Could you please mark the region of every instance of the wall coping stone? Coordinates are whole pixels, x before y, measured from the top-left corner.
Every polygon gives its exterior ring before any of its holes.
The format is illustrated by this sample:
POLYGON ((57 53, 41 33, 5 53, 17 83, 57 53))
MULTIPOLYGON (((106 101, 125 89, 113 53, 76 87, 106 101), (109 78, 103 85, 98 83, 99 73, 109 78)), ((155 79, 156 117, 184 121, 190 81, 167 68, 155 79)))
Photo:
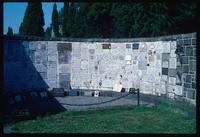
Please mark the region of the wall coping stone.
POLYGON ((64 37, 56 38, 47 38, 31 36, 9 36, 5 35, 3 36, 4 40, 19 40, 36 41, 59 41, 76 42, 109 42, 142 42, 140 41, 145 42, 164 41, 175 40, 185 37, 183 38, 192 37, 196 37, 196 32, 192 32, 192 33, 179 34, 171 35, 160 36, 152 37, 132 38, 99 38, 68 38, 64 37))

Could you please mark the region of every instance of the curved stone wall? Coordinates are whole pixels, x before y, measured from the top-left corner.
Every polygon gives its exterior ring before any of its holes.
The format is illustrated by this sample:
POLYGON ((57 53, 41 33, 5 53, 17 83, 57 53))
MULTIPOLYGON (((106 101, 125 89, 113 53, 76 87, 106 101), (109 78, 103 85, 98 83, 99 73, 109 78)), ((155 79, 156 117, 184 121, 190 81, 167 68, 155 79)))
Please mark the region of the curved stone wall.
POLYGON ((185 97, 195 103, 196 97, 196 33, 191 33, 189 34, 183 34, 150 38, 118 39, 70 39, 64 38, 47 40, 39 38, 7 37, 4 38, 4 92, 19 92, 23 90, 29 91, 34 89, 59 88, 70 88, 90 89, 111 90, 119 92, 124 87, 127 91, 131 88, 139 88, 142 93, 159 95, 166 94, 171 97, 175 94, 185 97))

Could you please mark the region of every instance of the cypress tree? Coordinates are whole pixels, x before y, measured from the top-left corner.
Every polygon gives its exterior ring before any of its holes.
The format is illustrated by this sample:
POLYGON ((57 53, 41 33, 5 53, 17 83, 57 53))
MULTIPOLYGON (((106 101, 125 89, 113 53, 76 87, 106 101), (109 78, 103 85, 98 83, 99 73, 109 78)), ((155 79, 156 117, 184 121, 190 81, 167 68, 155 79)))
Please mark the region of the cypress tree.
POLYGON ((11 27, 8 27, 8 30, 7 35, 9 36, 13 36, 13 31, 11 27))
POLYGON ((43 37, 44 35, 44 31, 43 26, 45 25, 44 22, 44 16, 42 8, 42 6, 41 2, 28 2, 28 5, 26 9, 23 21, 20 27, 20 31, 19 31, 21 35, 38 36, 43 37))
POLYGON ((67 2, 65 2, 64 5, 62 12, 63 20, 62 30, 63 32, 63 36, 68 37, 69 37, 69 32, 68 27, 69 29, 68 25, 69 11, 69 3, 67 2))
POLYGON ((56 38, 57 37, 59 36, 59 28, 58 15, 57 6, 55 3, 53 6, 52 20, 52 25, 51 23, 52 27, 53 30, 56 38))
POLYGON ((51 27, 47 27, 47 28, 45 32, 45 37, 50 38, 51 36, 51 32, 52 28, 51 27))

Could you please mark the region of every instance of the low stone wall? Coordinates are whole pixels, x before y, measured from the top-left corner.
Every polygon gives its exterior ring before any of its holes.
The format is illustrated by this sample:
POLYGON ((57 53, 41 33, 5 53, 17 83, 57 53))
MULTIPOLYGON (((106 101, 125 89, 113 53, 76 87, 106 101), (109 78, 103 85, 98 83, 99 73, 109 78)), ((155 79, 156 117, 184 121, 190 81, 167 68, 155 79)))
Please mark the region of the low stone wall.
POLYGON ((159 95, 166 94, 171 97, 175 94, 185 97, 195 103, 196 99, 196 33, 192 33, 188 34, 183 34, 150 38, 118 39, 71 39, 67 38, 47 39, 28 37, 4 37, 4 89, 5 93, 25 91, 52 88, 61 88, 68 89, 72 88, 79 89, 93 89, 120 91, 124 87, 127 92, 129 88, 139 88, 141 93, 148 94, 154 94, 159 95))

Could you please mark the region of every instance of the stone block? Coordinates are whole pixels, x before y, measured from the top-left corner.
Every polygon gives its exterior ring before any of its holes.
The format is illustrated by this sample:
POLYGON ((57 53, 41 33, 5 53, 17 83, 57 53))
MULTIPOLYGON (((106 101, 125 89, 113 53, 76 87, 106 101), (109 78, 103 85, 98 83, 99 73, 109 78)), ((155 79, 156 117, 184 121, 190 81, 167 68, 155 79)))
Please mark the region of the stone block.
POLYGON ((188 57, 187 56, 183 56, 182 58, 181 56, 181 63, 184 64, 188 64, 188 57))
POLYGON ((191 45, 191 39, 184 39, 183 44, 186 45, 191 45))
POLYGON ((175 93, 176 87, 177 86, 172 85, 168 85, 168 92, 175 93))
POLYGON ((132 44, 126 44, 126 49, 131 49, 132 48, 132 44))
POLYGON ((191 91, 186 92, 186 97, 190 99, 195 99, 196 97, 194 89, 191 93, 191 91))
POLYGON ((48 61, 55 61, 55 63, 58 59, 57 56, 53 55, 49 55, 48 57, 48 61))
POLYGON ((166 94, 166 85, 165 84, 161 84, 161 94, 166 94))
POLYGON ((184 87, 187 88, 191 88, 192 87, 191 83, 184 83, 184 87))
POLYGON ((170 57, 176 57, 176 55, 175 50, 171 50, 170 53, 170 57))
POLYGON ((134 43, 133 45, 132 43, 132 49, 135 50, 139 49, 139 44, 138 43, 134 43))
POLYGON ((88 60, 81 60, 81 69, 88 69, 88 60))
POLYGON ((162 42, 163 46, 163 53, 170 53, 170 42, 162 42))
POLYGON ((182 86, 180 86, 176 85, 175 92, 176 95, 182 95, 182 86))
POLYGON ((186 55, 189 56, 193 56, 193 48, 189 47, 187 47, 186 50, 186 55))
POLYGON ((142 70, 146 70, 147 68, 147 61, 145 60, 141 61, 143 60, 140 61, 139 59, 138 64, 138 69, 142 70))
POLYGON ((169 77, 169 84, 174 85, 176 85, 176 78, 174 77, 169 77))
POLYGON ((162 81, 168 81, 167 76, 168 75, 162 75, 161 78, 162 81))
POLYGON ((191 75, 186 75, 186 82, 191 82, 191 75))
POLYGON ((168 75, 168 68, 162 68, 162 75, 168 75))
POLYGON ((157 53, 156 55, 156 59, 159 60, 161 59, 161 57, 160 53, 157 53))
POLYGON ((183 65, 183 73, 188 73, 189 71, 189 65, 183 65))
POLYGON ((65 73, 60 73, 59 76, 59 80, 62 81, 70 81, 70 73, 63 74, 65 73))
POLYGON ((176 58, 170 58, 169 61, 169 68, 174 69, 176 69, 177 63, 176 62, 176 58))
POLYGON ((71 65, 67 64, 63 64, 59 65, 59 73, 71 73, 71 65))
POLYGON ((189 63, 189 67, 191 71, 196 71, 196 61, 190 61, 189 63))
POLYGON ((163 53, 162 56, 162 61, 169 61, 169 55, 171 54, 167 53, 163 53))
POLYGON ((92 54, 96 53, 95 52, 95 49, 89 49, 89 53, 92 54))
POLYGON ((196 39, 192 39, 192 45, 196 45, 196 39))
POLYGON ((196 82, 192 82, 192 88, 196 89, 196 82))
POLYGON ((176 48, 176 41, 172 41, 171 43, 170 41, 170 48, 171 50, 175 50, 176 48))
POLYGON ((143 44, 140 44, 140 52, 147 52, 147 46, 144 42, 143 44))
POLYGON ((168 68, 168 61, 163 61, 162 64, 163 69, 164 68, 168 68))
POLYGON ((193 51, 193 56, 196 56, 196 48, 194 48, 193 51))
POLYGON ((174 77, 176 76, 177 70, 175 69, 169 69, 168 75, 174 77))

